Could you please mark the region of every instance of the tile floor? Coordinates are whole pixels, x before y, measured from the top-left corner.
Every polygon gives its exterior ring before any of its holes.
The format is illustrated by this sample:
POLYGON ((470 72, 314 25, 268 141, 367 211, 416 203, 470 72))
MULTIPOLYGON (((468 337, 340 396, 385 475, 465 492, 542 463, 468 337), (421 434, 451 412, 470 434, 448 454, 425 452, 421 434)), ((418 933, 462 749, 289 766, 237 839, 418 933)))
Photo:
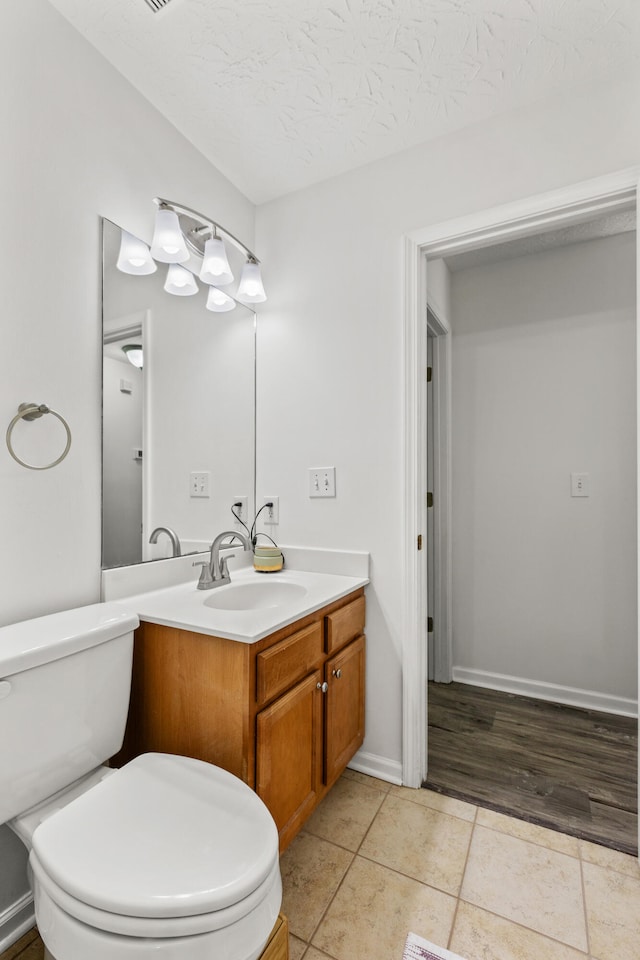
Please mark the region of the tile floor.
POLYGON ((470 960, 638 960, 640 956, 640 867, 634 857, 426 790, 402 788, 347 770, 281 858, 284 892, 283 911, 290 921, 290 960, 401 960, 405 936, 410 930, 470 960))
MULTIPOLYGON (((281 858, 284 892, 283 911, 290 921, 290 960, 400 960, 407 932, 412 931, 471 960, 636 960, 640 957, 640 869, 636 859, 628 855, 429 791, 402 788, 347 770, 281 858)), ((40 960, 43 954, 39 938, 33 932, 3 956, 0 960, 40 960)))

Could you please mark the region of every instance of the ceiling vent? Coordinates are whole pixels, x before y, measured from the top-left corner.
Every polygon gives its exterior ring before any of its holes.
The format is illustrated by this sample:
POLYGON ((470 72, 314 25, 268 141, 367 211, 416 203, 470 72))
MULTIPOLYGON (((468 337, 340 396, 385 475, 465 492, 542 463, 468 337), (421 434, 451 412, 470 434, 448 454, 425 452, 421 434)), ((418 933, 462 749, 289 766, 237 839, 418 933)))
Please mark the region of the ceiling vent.
POLYGON ((170 0, 146 0, 146 2, 151 9, 155 12, 158 12, 166 6, 167 6, 170 0))

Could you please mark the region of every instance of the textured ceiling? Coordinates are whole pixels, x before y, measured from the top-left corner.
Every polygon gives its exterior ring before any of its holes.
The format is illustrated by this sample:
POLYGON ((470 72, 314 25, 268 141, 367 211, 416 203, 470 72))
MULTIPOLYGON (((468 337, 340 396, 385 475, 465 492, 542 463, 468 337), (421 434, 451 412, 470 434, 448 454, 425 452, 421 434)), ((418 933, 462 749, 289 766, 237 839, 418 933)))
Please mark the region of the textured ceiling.
POLYGON ((157 13, 143 0, 49 0, 145 96, 246 195, 258 203, 452 131, 473 122, 565 90, 588 88, 640 69, 640 0, 172 0, 157 13))

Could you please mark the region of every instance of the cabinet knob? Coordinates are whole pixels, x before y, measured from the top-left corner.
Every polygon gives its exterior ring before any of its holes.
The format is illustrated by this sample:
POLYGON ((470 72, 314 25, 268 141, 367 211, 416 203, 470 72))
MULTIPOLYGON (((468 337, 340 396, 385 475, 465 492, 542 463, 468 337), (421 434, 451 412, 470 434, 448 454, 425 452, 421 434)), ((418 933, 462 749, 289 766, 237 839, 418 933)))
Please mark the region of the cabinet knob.
POLYGON ((342 675, 340 667, 336 670, 335 668, 332 672, 332 675, 337 678, 335 679, 340 679, 342 675))
POLYGON ((326 681, 322 683, 318 682, 317 685, 317 689, 322 691, 322 693, 326 693, 328 689, 328 684, 326 681))

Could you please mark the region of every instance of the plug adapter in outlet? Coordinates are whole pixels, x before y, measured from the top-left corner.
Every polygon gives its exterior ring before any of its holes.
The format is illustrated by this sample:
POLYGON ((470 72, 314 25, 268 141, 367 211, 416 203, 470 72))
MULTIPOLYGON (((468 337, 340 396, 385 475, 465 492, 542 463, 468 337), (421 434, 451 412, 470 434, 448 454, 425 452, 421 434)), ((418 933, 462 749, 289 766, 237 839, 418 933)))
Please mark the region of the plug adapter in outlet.
POLYGON ((262 503, 265 504, 270 503, 274 506, 265 508, 260 515, 260 519, 266 524, 274 525, 279 523, 279 497, 275 496, 273 497, 263 497, 262 503))

